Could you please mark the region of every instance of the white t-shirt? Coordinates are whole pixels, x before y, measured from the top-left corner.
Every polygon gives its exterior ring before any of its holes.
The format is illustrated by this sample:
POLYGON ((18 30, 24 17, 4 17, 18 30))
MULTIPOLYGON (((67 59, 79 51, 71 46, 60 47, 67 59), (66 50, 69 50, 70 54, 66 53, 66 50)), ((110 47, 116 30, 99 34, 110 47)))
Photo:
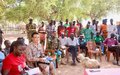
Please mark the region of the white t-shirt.
POLYGON ((96 25, 90 25, 90 27, 94 33, 95 35, 96 33, 96 25))
POLYGON ((90 25, 90 28, 96 30, 96 25, 90 25))
POLYGON ((108 38, 110 38, 110 36, 112 33, 115 34, 117 33, 117 27, 114 25, 110 25, 106 26, 109 28, 107 28, 108 34, 108 38))
POLYGON ((67 39, 67 45, 71 46, 75 46, 79 45, 79 41, 78 38, 74 37, 73 41, 70 37, 67 39))
POLYGON ((63 37, 59 37, 60 45, 60 46, 64 46, 67 45, 67 37, 61 38, 63 37))

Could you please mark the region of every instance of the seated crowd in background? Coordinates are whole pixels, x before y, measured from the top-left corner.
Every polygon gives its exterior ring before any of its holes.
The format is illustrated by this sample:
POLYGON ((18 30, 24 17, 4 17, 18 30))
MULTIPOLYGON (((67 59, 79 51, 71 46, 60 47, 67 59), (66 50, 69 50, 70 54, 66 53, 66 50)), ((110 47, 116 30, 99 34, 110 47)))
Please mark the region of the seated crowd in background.
POLYGON ((32 19, 28 20, 30 21, 29 24, 26 25, 27 32, 27 36, 29 41, 29 44, 28 45, 23 42, 25 42, 24 38, 20 37, 16 40, 11 43, 9 40, 5 40, 4 43, 5 47, 3 50, 1 47, 0 56, 0 61, 1 71, 3 75, 8 75, 6 74, 14 75, 18 75, 24 73, 24 69, 39 67, 40 70, 43 74, 44 75, 48 74, 53 75, 55 75, 55 69, 57 65, 55 64, 60 61, 57 59, 61 59, 60 62, 65 65, 65 64, 69 63, 69 52, 72 56, 72 61, 71 65, 75 66, 77 64, 76 61, 79 63, 80 62, 78 58, 77 57, 78 54, 83 52, 87 58, 87 56, 91 58, 93 54, 99 55, 104 54, 102 55, 106 54, 108 61, 110 58, 110 53, 114 53, 113 54, 116 58, 116 63, 115 62, 112 64, 115 64, 119 65, 119 57, 120 51, 119 53, 120 46, 119 48, 120 36, 120 22, 117 26, 113 24, 113 19, 110 20, 110 25, 107 25, 107 19, 104 19, 101 24, 99 29, 98 25, 98 21, 94 20, 92 22, 88 22, 85 28, 83 26, 77 19, 77 21, 69 22, 67 18, 65 24, 61 21, 60 22, 58 26, 55 21, 51 20, 51 21, 48 26, 47 24, 46 26, 44 22, 42 22, 42 26, 40 26, 37 31, 36 33, 36 29, 35 24, 32 23, 33 20, 32 19), (89 43, 93 43, 94 44, 89 44, 89 43))

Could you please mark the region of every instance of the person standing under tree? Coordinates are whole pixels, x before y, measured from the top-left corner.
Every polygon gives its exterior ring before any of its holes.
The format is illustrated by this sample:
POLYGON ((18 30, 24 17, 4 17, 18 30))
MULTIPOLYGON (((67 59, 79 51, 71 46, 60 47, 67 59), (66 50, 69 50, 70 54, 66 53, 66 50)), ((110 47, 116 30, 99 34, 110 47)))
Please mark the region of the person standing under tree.
POLYGON ((0 28, 0 49, 3 41, 3 37, 2 36, 3 32, 0 28))
POLYGON ((99 21, 97 21, 95 22, 96 28, 96 32, 99 31, 98 25, 99 23, 99 21))
POLYGON ((33 19, 29 19, 29 22, 26 26, 27 33, 27 37, 30 43, 32 41, 31 38, 32 33, 36 31, 36 24, 33 24, 33 19))
POLYGON ((46 26, 47 38, 47 48, 50 49, 51 49, 52 45, 51 47, 52 43, 51 45, 52 41, 53 37, 52 39, 54 33, 56 33, 55 28, 53 25, 53 20, 51 20, 51 21, 47 27, 46 26))
POLYGON ((66 28, 70 26, 68 19, 66 19, 66 23, 64 25, 66 28))
POLYGON ((66 29, 64 25, 63 27, 63 23, 64 22, 60 21, 60 24, 57 29, 58 37, 59 37, 63 34, 65 34, 66 29))
POLYGON ((113 34, 116 36, 117 31, 117 27, 113 24, 113 19, 110 19, 110 26, 109 24, 107 30, 108 28, 108 38, 110 38, 110 35, 113 34))
POLYGON ((92 20, 92 25, 90 25, 90 27, 93 31, 93 36, 96 36, 96 28, 97 30, 96 24, 96 20, 94 20, 96 19, 92 20))
POLYGON ((100 32, 102 35, 104 39, 106 39, 108 35, 107 26, 107 19, 104 19, 101 26, 100 27, 100 32))
POLYGON ((81 35, 81 31, 83 27, 81 23, 77 20, 77 22, 76 26, 78 30, 78 35, 81 35))
POLYGON ((120 44, 120 22, 118 22, 117 27, 117 35, 118 41, 120 44))
MULTIPOLYGON (((91 29, 89 24, 87 24, 86 28, 81 31, 82 34, 84 34, 86 42, 91 40, 92 38, 93 40, 93 33, 92 29, 91 29)), ((88 23, 89 23, 89 22, 88 21, 88 23)))
POLYGON ((45 45, 46 35, 46 28, 44 22, 42 22, 41 25, 38 30, 40 37, 40 44, 41 42, 44 46, 45 45))
POLYGON ((67 35, 69 38, 72 32, 75 36, 76 32, 76 27, 72 24, 74 23, 70 22, 70 26, 67 28, 66 29, 67 35))

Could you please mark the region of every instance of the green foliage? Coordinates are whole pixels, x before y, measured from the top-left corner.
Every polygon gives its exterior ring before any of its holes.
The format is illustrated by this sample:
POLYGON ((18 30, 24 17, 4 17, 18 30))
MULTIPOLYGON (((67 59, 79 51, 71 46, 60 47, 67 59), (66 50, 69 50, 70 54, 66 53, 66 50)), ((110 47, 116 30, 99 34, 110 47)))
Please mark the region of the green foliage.
POLYGON ((16 2, 16 0, 6 0, 4 1, 8 4, 12 4, 16 2))
POLYGON ((5 8, 2 0, 0 0, 0 19, 2 19, 5 8))
POLYGON ((48 20, 49 21, 50 19, 65 20, 67 17, 69 20, 73 20, 75 18, 79 19, 84 18, 84 19, 87 18, 95 19, 97 18, 99 19, 107 14, 115 5, 119 5, 118 1, 119 3, 120 1, 118 0, 22 0, 22 1, 18 6, 11 8, 4 8, 9 5, 14 5, 16 2, 16 0, 1 0, 0 5, 0 18, 4 18, 9 21, 17 22, 22 21, 26 21, 29 17, 30 19, 30 17, 44 20, 48 20))
POLYGON ((81 5, 80 5, 82 9, 82 13, 87 16, 88 16, 92 19, 94 19, 98 18, 98 19, 106 15, 111 8, 112 10, 112 5, 110 4, 114 1, 110 0, 109 1, 107 0, 81 0, 81 5))
POLYGON ((113 9, 114 12, 116 10, 119 14, 120 10, 120 0, 113 0, 114 2, 112 4, 114 8, 113 9))
POLYGON ((23 21, 28 17, 24 16, 27 15, 26 12, 27 14, 26 7, 18 7, 13 9, 8 9, 5 14, 6 15, 4 15, 6 19, 10 21, 15 21, 13 22, 18 21, 23 21))

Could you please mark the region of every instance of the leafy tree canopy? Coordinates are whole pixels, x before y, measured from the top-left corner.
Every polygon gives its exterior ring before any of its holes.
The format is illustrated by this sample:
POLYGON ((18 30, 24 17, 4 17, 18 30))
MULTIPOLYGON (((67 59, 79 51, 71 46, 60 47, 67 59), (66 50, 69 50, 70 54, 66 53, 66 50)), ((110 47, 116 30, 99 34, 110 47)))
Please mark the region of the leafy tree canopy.
POLYGON ((68 19, 73 20, 75 18, 79 19, 84 18, 84 19, 86 18, 97 19, 95 18, 99 19, 104 16, 110 11, 114 9, 118 9, 118 8, 120 9, 119 5, 120 1, 118 0, 0 0, 0 19, 3 19, 14 22, 25 21, 29 18, 30 18, 30 17, 39 19, 43 20, 47 20, 49 21, 50 19, 65 20, 66 18, 70 18, 68 19))

